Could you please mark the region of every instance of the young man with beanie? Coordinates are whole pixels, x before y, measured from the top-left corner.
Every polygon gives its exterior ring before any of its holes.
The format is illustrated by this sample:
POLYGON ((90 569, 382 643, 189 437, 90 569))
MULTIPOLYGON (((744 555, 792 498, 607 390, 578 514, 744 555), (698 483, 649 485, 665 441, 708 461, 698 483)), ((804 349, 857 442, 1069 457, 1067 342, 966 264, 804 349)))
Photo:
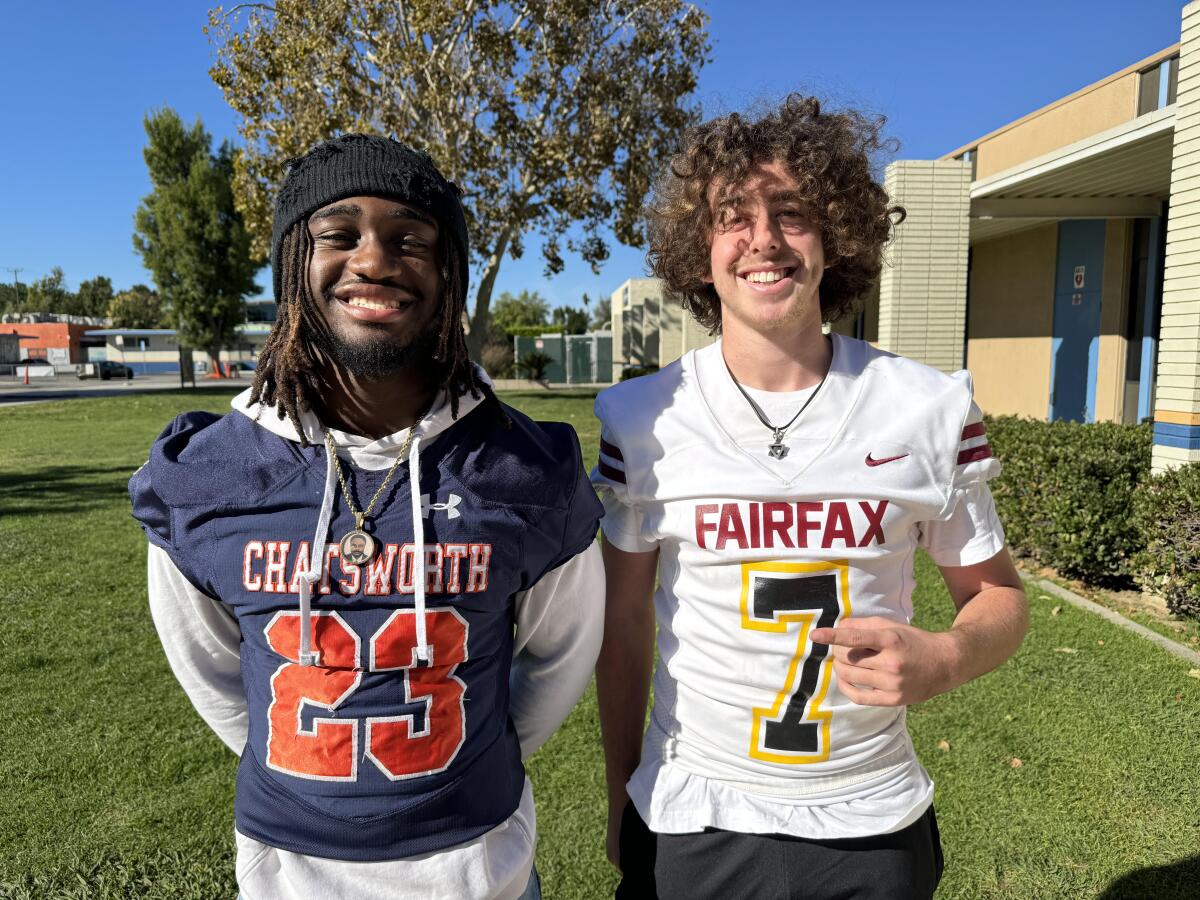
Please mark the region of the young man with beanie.
POLYGON ((522 762, 557 728, 586 687, 601 638, 603 575, 594 541, 600 509, 583 470, 574 433, 567 425, 534 422, 496 400, 486 375, 469 361, 461 325, 468 277, 468 238, 459 192, 424 155, 385 137, 347 135, 321 144, 291 163, 276 203, 272 252, 278 319, 261 353, 253 386, 233 400, 230 414, 187 413, 169 424, 130 483, 134 512, 149 538, 149 590, 152 613, 171 667, 202 717, 240 757, 235 804, 238 885, 245 900, 308 898, 537 898, 534 807, 522 762))
POLYGON ((605 506, 606 634, 596 674, 609 786, 609 858, 624 871, 618 898, 904 900, 931 897, 943 870, 930 782, 905 728, 905 708, 990 671, 1017 650, 1027 625, 1026 602, 986 482, 998 472, 966 372, 950 375, 823 330, 823 324, 853 313, 880 273, 882 248, 902 216, 870 172, 881 123, 852 112, 825 112, 815 99, 793 96, 756 121, 735 114, 708 122, 690 132, 656 193, 649 216, 652 272, 721 340, 649 375, 603 391, 595 405, 602 427, 600 459, 593 476, 605 506), (950 630, 934 634, 912 626, 913 555, 923 547, 939 567, 958 613, 950 630), (657 619, 659 657, 649 726, 643 734, 657 619))

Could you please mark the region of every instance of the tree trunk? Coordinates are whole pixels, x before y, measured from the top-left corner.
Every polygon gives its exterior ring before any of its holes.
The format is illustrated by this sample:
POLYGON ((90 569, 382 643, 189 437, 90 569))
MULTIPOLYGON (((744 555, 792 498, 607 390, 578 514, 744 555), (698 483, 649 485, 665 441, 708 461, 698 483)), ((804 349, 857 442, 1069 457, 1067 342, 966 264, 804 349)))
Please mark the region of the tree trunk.
POLYGON ((476 294, 474 308, 470 321, 470 330, 466 337, 469 354, 473 360, 479 361, 481 357, 481 350, 490 328, 490 299, 503 258, 514 232, 514 228, 510 227, 502 232, 492 253, 488 258, 476 294))
POLYGON ((214 371, 218 373, 218 377, 225 377, 225 373, 220 360, 220 353, 221 345, 218 343, 205 348, 210 360, 214 371))

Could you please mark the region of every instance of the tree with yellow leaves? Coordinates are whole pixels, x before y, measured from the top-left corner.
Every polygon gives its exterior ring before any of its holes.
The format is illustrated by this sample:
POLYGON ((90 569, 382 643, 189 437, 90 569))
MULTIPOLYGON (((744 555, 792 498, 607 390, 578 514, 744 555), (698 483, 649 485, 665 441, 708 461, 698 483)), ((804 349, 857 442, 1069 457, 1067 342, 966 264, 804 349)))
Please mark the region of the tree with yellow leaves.
POLYGON ((682 0, 467 0, 279 0, 212 10, 208 32, 218 54, 210 73, 237 114, 245 147, 236 158, 235 192, 257 252, 266 256, 271 229, 271 203, 288 158, 302 154, 321 139, 352 131, 386 134, 429 153, 444 173, 461 187, 468 216, 475 268, 475 293, 469 340, 473 355, 488 332, 490 296, 504 256, 520 257, 528 234, 536 232, 548 274, 563 270, 563 250, 579 254, 596 272, 608 255, 606 228, 628 246, 642 243, 642 206, 652 180, 697 112, 688 100, 709 50, 704 14, 682 0))

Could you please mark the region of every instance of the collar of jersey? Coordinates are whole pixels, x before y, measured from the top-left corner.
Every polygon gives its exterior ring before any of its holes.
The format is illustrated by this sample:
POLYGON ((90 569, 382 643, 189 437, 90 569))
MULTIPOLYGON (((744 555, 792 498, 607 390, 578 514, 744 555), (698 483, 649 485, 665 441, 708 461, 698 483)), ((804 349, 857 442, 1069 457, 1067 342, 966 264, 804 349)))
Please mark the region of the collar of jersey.
POLYGON ((821 458, 845 426, 861 392, 863 379, 854 377, 851 356, 841 335, 831 333, 832 355, 828 375, 818 394, 788 431, 792 452, 802 458, 799 468, 787 476, 765 452, 769 434, 757 419, 738 390, 721 358, 721 341, 691 353, 690 365, 702 404, 714 427, 740 454, 780 483, 790 485, 797 481, 814 462, 821 458), (752 421, 762 436, 761 444, 747 447, 738 442, 730 425, 743 420, 752 421), (805 435, 806 427, 821 422, 820 435, 825 440, 817 442, 805 435))

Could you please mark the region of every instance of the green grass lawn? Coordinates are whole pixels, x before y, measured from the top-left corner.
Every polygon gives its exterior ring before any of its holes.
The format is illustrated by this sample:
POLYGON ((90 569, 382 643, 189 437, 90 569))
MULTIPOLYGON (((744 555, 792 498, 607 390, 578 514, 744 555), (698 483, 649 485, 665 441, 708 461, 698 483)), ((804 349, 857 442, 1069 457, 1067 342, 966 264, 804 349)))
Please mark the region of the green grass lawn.
MULTIPOLYGON (((0 646, 3 805, 0 814, 0 898, 233 898, 232 839, 233 757, 197 717, 167 669, 145 603, 144 537, 129 515, 124 484, 165 422, 182 408, 226 409, 229 393, 201 391, 0 408, 0 608, 9 618, 0 646)), ((909 719, 918 751, 938 784, 937 806, 948 867, 939 898, 1180 898, 1200 895, 1200 684, 1187 665, 1139 638, 1044 594, 1033 593, 1031 633, 1020 653, 997 673, 913 709, 909 719)), ((540 831, 538 862, 548 899, 610 897, 616 880, 603 859, 603 779, 594 694, 589 694, 532 764, 540 831)), ((599 439, 588 394, 521 393, 505 399, 536 417, 569 421, 579 432, 585 460, 594 461, 599 439)), ((952 607, 934 568, 923 558, 918 565, 918 625, 948 627, 952 607)))

